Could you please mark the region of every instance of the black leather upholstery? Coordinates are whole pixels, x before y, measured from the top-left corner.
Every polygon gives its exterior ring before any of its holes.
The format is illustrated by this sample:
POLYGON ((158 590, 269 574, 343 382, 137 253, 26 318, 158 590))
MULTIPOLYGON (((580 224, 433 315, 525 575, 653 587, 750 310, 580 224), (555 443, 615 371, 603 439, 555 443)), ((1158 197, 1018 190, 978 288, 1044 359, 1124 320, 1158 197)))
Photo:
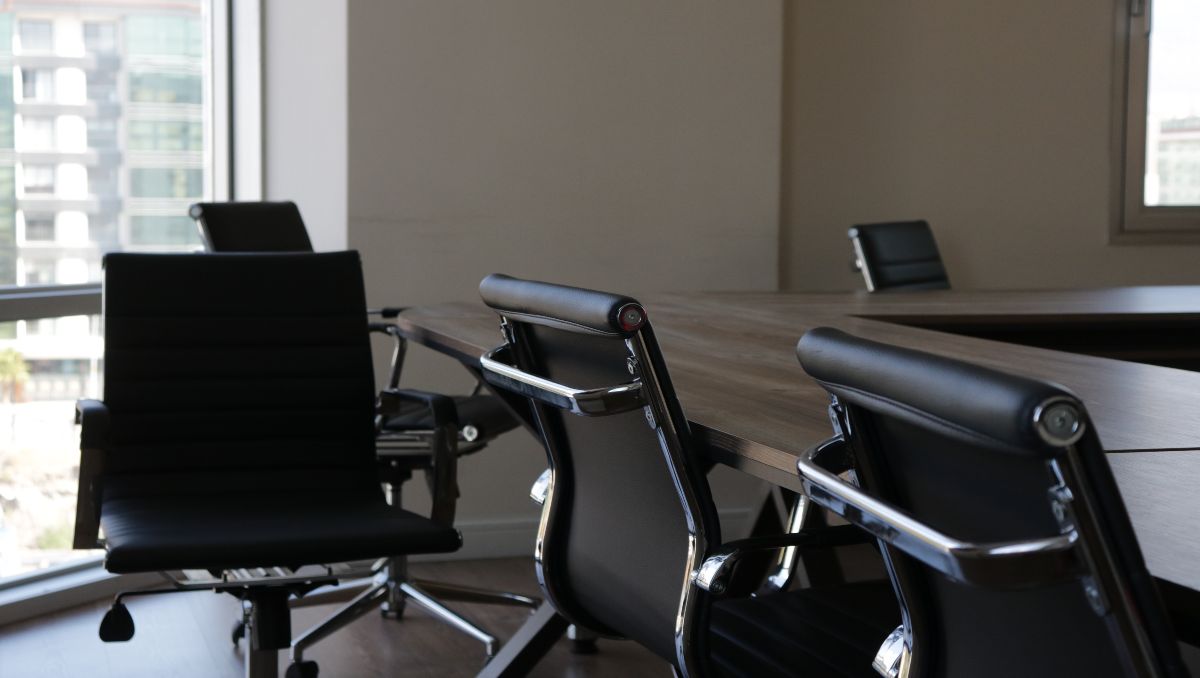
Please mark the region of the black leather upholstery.
MULTIPOLYGON (((681 486, 694 497, 694 516, 700 550, 720 545, 719 524, 704 471, 706 464, 691 447, 687 425, 649 322, 633 333, 620 329, 616 311, 636 302, 630 297, 493 275, 481 281, 482 300, 510 322, 514 339, 511 350, 520 369, 577 389, 613 386, 631 381, 627 340, 646 347, 638 359, 652 365, 653 373, 639 372, 644 381, 654 378, 673 427, 679 432, 683 458, 682 470, 673 466, 642 409, 603 416, 577 416, 534 403, 554 474, 553 495, 547 505, 547 530, 543 544, 541 578, 546 594, 561 614, 596 631, 631 638, 678 667, 682 660, 676 642, 676 619, 689 572, 689 503, 680 498, 681 486)), ((713 612, 714 666, 749 654, 757 658, 747 667, 783 666, 785 675, 837 675, 805 672, 817 659, 805 656, 805 648, 819 653, 826 638, 824 630, 805 637, 813 644, 778 643, 745 617, 757 618, 762 611, 772 624, 788 616, 781 611, 798 600, 786 596, 747 604, 730 602, 713 612)), ((684 629, 685 638, 705 657, 709 628, 708 595, 697 587, 689 592, 698 603, 684 629)), ((856 668, 868 667, 877 647, 899 620, 891 590, 885 590, 880 601, 892 607, 886 632, 871 628, 860 637, 873 636, 869 652, 850 652, 827 659, 835 663, 851 654, 854 667, 846 675, 859 675, 856 668)), ((791 625, 784 633, 804 633, 791 625)))
POLYGON ((918 221, 891 222, 857 225, 849 230, 849 238, 858 240, 862 251, 862 264, 876 291, 900 289, 916 290, 923 289, 948 289, 950 284, 931 229, 925 220, 918 221))
MULTIPOLYGON (((461 426, 469 425, 477 428, 479 439, 490 439, 515 428, 520 424, 495 396, 485 395, 454 396, 453 401, 456 407, 457 419, 461 426)), ((402 403, 399 414, 386 418, 381 425, 384 432, 399 432, 417 430, 429 430, 433 425, 428 409, 413 403, 402 403)))
POLYGON ((294 202, 230 202, 194 203, 189 210, 189 214, 199 225, 208 250, 215 252, 312 252, 313 248, 301 215, 294 202))
POLYGON ((823 676, 852 678, 879 678, 870 665, 882 641, 900 623, 891 583, 882 581, 801 590, 762 597, 721 600, 713 603, 710 622, 710 655, 715 674, 734 678, 774 678, 823 676))
POLYGON ((527 323, 604 335, 629 336, 632 332, 622 327, 618 313, 625 306, 638 303, 630 297, 580 288, 517 279, 503 274, 494 274, 484 278, 479 287, 485 303, 507 317, 527 323))
POLYGON ((1126 676, 1134 642, 1119 630, 1118 619, 1136 626, 1150 639, 1152 675, 1185 676, 1175 642, 1094 429, 1074 397, 1061 387, 927 354, 852 337, 834 329, 817 328, 801 338, 797 350, 802 366, 840 402, 859 481, 866 490, 947 535, 972 542, 1016 541, 1057 536, 1061 531, 1050 502, 1051 461, 1067 469, 1076 515, 1095 514, 1095 536, 1081 531, 1077 549, 1112 553, 1113 563, 1098 561, 1102 579, 1121 583, 1127 594, 1114 593, 1109 612, 1099 617, 1091 608, 1079 578, 1017 591, 974 586, 953 580, 889 546, 893 569, 913 619, 914 653, 913 676, 1126 676), (1045 442, 1034 428, 1034 408, 1050 398, 1065 398, 1079 409, 1085 432, 1071 450, 1045 442))
POLYGON ((105 337, 104 396, 110 428, 102 443, 105 470, 95 486, 108 553, 106 565, 114 572, 307 564, 360 558, 456 550, 460 540, 456 530, 386 504, 377 479, 374 425, 374 392, 360 263, 356 252, 328 254, 107 255, 105 259, 104 306, 105 337))
MULTIPOLYGON (((188 212, 199 225, 209 251, 219 253, 256 252, 312 252, 313 248, 300 212, 293 201, 279 202, 229 202, 193 204, 188 212)), ((515 428, 520 424, 496 397, 484 394, 454 397, 460 426, 472 426, 479 431, 479 439, 485 441, 515 428)), ((380 428, 386 433, 402 433, 412 431, 428 431, 432 426, 427 409, 409 402, 399 415, 385 417, 380 428)), ((465 452, 479 451, 480 446, 466 446, 465 452)), ((393 371, 398 374, 397 367, 393 365, 393 371)))

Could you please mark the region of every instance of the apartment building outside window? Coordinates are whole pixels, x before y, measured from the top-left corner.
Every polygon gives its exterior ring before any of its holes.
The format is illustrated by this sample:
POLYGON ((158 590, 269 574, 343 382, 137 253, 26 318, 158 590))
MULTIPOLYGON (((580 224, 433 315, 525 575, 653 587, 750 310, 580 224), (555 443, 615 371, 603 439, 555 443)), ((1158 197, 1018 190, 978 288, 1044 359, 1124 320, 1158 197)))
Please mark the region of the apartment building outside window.
MULTIPOLYGON (((103 253, 116 250, 185 252, 200 248, 199 237, 186 212, 190 203, 213 195, 212 107, 211 0, 84 0, 64 4, 14 0, 0 8, 0 286, 66 285, 99 281, 103 253)), ((79 435, 71 422, 75 399, 101 396, 103 349, 98 316, 72 316, 0 322, 0 589, 9 577, 93 555, 71 550, 79 435)))
POLYGON ((1121 204, 1114 233, 1119 241, 1200 239, 1200 3, 1193 0, 1129 0, 1122 17, 1126 39, 1118 46, 1120 62, 1126 66, 1117 119, 1122 122, 1116 133, 1122 153, 1116 180, 1120 187, 1116 193, 1121 204))

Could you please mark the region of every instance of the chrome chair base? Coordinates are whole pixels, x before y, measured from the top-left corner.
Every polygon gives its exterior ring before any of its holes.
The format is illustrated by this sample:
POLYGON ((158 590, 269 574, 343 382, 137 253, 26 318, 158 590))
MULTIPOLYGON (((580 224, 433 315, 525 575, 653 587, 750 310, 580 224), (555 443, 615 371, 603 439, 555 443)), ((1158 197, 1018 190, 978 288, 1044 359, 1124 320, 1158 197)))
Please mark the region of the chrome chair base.
MULTIPOLYGON (((498 651, 500 643, 495 636, 440 602, 438 598, 467 602, 526 607, 532 611, 540 604, 538 600, 518 594, 492 591, 466 586, 419 580, 411 580, 406 577, 407 565, 405 557, 389 558, 371 583, 361 590, 349 603, 292 640, 290 657, 294 665, 304 661, 304 650, 377 607, 385 617, 398 619, 402 615, 407 602, 411 600, 438 620, 484 643, 486 659, 491 659, 498 651)), ((332 602, 330 598, 342 598, 347 594, 343 591, 334 590, 295 601, 308 605, 332 602)))

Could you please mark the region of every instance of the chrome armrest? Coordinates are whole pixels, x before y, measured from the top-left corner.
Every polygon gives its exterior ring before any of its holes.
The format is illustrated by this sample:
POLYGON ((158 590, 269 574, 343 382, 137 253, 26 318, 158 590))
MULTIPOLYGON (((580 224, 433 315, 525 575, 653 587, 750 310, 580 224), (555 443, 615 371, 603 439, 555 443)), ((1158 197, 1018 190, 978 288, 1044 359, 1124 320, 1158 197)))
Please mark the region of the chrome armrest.
POLYGON ((544 505, 549 493, 552 480, 552 470, 547 467, 539 476, 531 488, 530 492, 530 496, 533 501, 540 506, 544 505))
POLYGON ((839 546, 859 544, 872 538, 855 526, 843 525, 814 530, 763 537, 754 537, 725 543, 704 561, 693 576, 693 581, 698 587, 715 595, 724 593, 735 566, 740 559, 749 552, 763 550, 776 550, 790 547, 809 548, 839 546))
POLYGON ((505 362, 510 347, 504 345, 485 354, 480 358, 483 377, 489 384, 536 400, 545 404, 583 416, 602 416, 625 412, 640 408, 646 405, 642 392, 642 384, 638 380, 614 386, 589 389, 576 389, 526 372, 505 362))
POLYGON ((1076 578, 1084 571, 1083 562, 1075 547, 1078 540, 1078 532, 1073 526, 1052 537, 1008 542, 976 543, 955 539, 919 521, 898 508, 871 496, 818 465, 815 460, 829 446, 843 444, 839 438, 811 448, 797 460, 802 488, 812 501, 833 512, 879 539, 959 582, 995 588, 1023 588, 1076 578))
POLYGON ((110 429, 110 412, 102 401, 86 399, 77 401, 75 420, 80 426, 80 457, 77 505, 72 547, 76 549, 94 549, 98 547, 99 523, 100 478, 104 470, 105 455, 110 429))
POLYGON ((872 668, 881 676, 885 678, 898 678, 903 675, 907 675, 906 664, 910 655, 904 626, 899 626, 888 635, 881 645, 872 663, 872 668))

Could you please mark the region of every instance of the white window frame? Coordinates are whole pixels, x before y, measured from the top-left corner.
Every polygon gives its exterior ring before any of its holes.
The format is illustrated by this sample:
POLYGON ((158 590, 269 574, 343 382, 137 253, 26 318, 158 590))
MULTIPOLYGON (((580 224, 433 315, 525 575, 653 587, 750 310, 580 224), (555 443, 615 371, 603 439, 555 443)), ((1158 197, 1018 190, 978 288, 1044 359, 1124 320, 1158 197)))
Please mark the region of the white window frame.
POLYGON ((1117 151, 1114 166, 1112 194, 1113 198, 1110 242, 1114 244, 1145 244, 1200 243, 1200 206, 1146 206, 1144 199, 1146 159, 1148 77, 1150 40, 1153 18, 1153 0, 1117 0, 1115 4, 1116 26, 1116 45, 1114 61, 1114 103, 1113 148, 1117 151))
MULTIPOLYGON (((262 175, 261 0, 213 0, 205 38, 212 47, 213 61, 212 75, 208 83, 212 141, 208 163, 213 200, 261 200, 262 175), (219 25, 228 30, 215 30, 219 25)), ((0 581, 0 626, 110 596, 118 590, 140 587, 163 580, 159 574, 113 575, 104 571, 100 555, 0 581)), ((76 285, 0 286, 0 322, 78 315, 95 315, 101 312, 101 283, 89 283, 76 285)))

